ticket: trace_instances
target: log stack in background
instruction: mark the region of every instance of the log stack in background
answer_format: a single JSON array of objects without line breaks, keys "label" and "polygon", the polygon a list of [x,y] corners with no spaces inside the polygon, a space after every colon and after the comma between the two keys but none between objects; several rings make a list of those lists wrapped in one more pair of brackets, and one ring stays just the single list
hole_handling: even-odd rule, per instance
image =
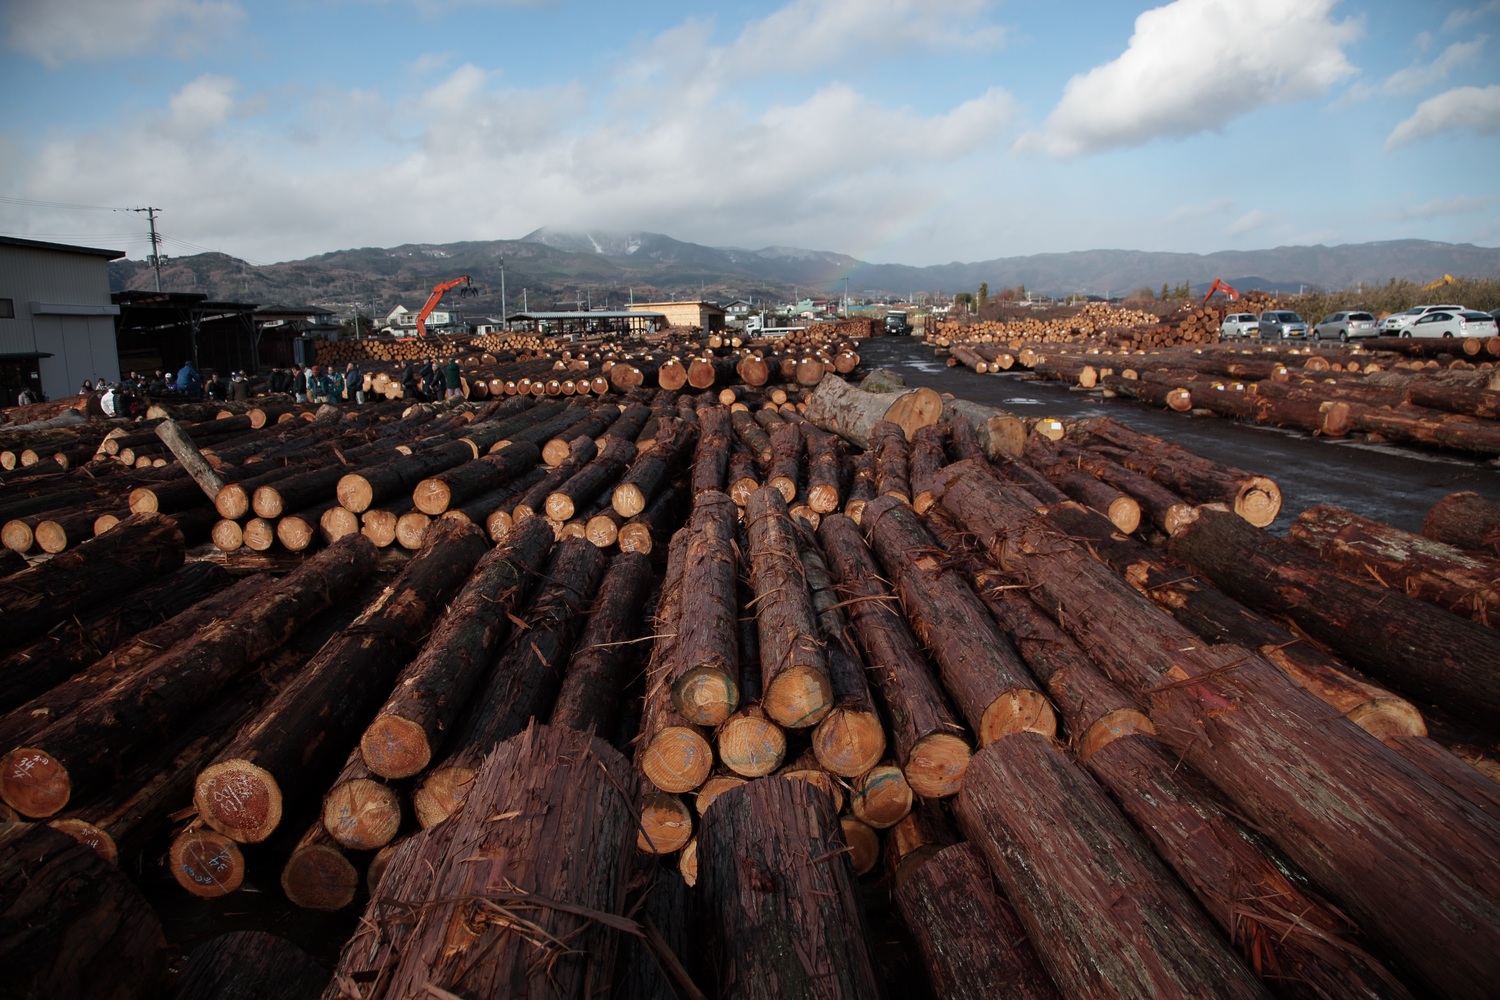
[{"label": "log stack in background", "polygon": [[[1500,973],[1500,795],[1492,777],[1500,638],[1492,626],[1495,513],[1459,495],[1433,509],[1426,543],[1325,508],[1307,512],[1290,542],[1264,534],[1283,501],[1275,482],[1102,420],[1053,427],[895,387],[865,392],[826,370],[809,343],[737,355],[722,341],[693,356],[622,359],[642,380],[607,399],[537,395],[427,407],[293,408],[286,423],[184,429],[220,479],[232,518],[172,459],[149,471],[101,457],[95,478],[64,470],[5,483],[0,505],[19,520],[142,492],[156,508],[0,579],[1,676],[1,791],[22,839],[0,841],[0,913],[72,926],[0,974],[23,986],[107,951],[149,989],[162,957],[148,920],[132,938],[106,917],[127,894],[191,893],[210,901],[193,937],[224,932],[245,894],[328,913],[304,939],[332,998],[550,989],[581,996],[648,980],[675,993],[873,995],[881,982],[964,995],[1107,995],[1482,996]],[[261,519],[326,535],[304,551],[278,544],[252,556],[204,544],[210,516],[252,536],[257,495]],[[35,832],[48,822],[118,860],[105,880]],[[206,561],[201,599],[180,608],[147,593]],[[427,521],[406,546],[377,547],[370,513]],[[894,909],[871,914],[857,879],[894,891]],[[885,947],[884,918],[904,920],[917,948]],[[94,900],[25,887],[99,880]],[[152,626],[142,645],[106,623],[116,613]],[[806,361],[822,367],[815,385],[793,390]],[[646,529],[649,553],[624,541],[632,524]]]}]

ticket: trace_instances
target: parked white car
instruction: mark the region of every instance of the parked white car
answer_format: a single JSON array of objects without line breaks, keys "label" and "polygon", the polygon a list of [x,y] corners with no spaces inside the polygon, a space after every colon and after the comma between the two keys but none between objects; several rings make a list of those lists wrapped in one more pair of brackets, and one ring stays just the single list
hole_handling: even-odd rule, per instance
[{"label": "parked white car", "polygon": [[1429,305],[1418,306],[1386,316],[1379,324],[1380,336],[1401,336],[1403,330],[1408,328],[1424,315],[1437,311],[1456,312],[1466,311],[1464,306],[1453,304]]},{"label": "parked white car", "polygon": [[1402,337],[1444,337],[1448,338],[1485,337],[1494,337],[1498,334],[1496,320],[1490,314],[1471,310],[1445,310],[1427,313],[1401,332]]},{"label": "parked white car", "polygon": [[1250,313],[1232,313],[1227,315],[1221,324],[1220,331],[1221,339],[1239,339],[1251,337],[1257,332],[1258,318],[1256,314]]}]

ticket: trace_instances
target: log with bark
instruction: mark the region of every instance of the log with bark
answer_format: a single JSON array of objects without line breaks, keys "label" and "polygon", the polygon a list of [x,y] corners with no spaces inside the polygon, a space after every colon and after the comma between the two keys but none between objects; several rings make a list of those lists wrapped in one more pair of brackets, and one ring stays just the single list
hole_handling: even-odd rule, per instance
[{"label": "log with bark", "polygon": [[672,538],[652,631],[655,637],[646,671],[646,687],[635,753],[637,767],[660,791],[675,794],[696,790],[708,777],[713,765],[713,749],[706,737],[704,727],[693,725],[679,715],[674,707],[670,677],[676,655],[677,641],[682,619],[683,585],[689,539],[688,531],[680,531]]},{"label": "log with bark", "polygon": [[1043,963],[1064,995],[1102,997],[1214,996],[1219,997],[1263,997],[1267,995],[1170,872],[1098,786],[1043,735],[1018,732],[992,743],[974,755],[954,810],[967,838],[981,851],[1015,909]]},{"label": "log with bark", "polygon": [[823,550],[846,604],[848,615],[871,677],[885,705],[890,724],[894,751],[908,782],[919,796],[936,798],[957,793],[970,753],[962,725],[957,721],[935,679],[922,650],[896,605],[896,598],[883,584],[878,565],[852,519],[833,516],[824,519],[818,531]]},{"label": "log with bark", "polygon": [[762,706],[769,718],[785,728],[805,728],[818,724],[834,705],[826,651],[818,638],[818,627],[804,569],[799,553],[797,532],[780,493],[767,485],[752,495],[746,510],[747,554],[754,597],[759,645]]},{"label": "log with bark", "polygon": [[1281,492],[1273,480],[1208,459],[1149,434],[1133,430],[1109,418],[1100,417],[1077,421],[1068,436],[1089,447],[1095,448],[1129,468],[1146,475],[1196,503],[1224,502],[1232,505],[1234,512],[1256,527],[1265,527],[1274,521],[1281,508]]},{"label": "log with bark", "polygon": [[1482,553],[1488,556],[1500,556],[1500,502],[1485,498],[1471,491],[1463,491],[1444,496],[1429,509],[1423,523],[1422,534],[1437,541]]},{"label": "log with bark", "polygon": [[552,533],[541,518],[523,525],[507,543],[490,551],[480,559],[469,579],[435,625],[417,656],[398,676],[390,696],[361,736],[360,744],[365,761],[373,772],[388,778],[411,777],[426,768],[446,738],[473,691],[490,669],[495,655],[511,634],[512,618],[532,586],[553,544]]},{"label": "log with bark", "polygon": [[676,419],[663,420],[652,448],[639,454],[611,492],[611,505],[616,512],[627,519],[643,512],[655,497],[670,484],[673,478],[682,467],[697,442],[699,431],[695,425]]},{"label": "log with bark", "polygon": [[0,626],[13,646],[33,639],[70,616],[87,611],[157,579],[182,565],[185,555],[182,533],[173,521],[162,514],[132,514],[109,531],[51,559],[0,579]]},{"label": "log with bark", "polygon": [[987,458],[993,459],[1003,454],[1014,456],[1020,455],[1027,435],[1026,425],[1020,418],[1009,412],[954,397],[943,397],[942,421],[955,428],[962,427],[963,431],[976,442]]},{"label": "log with bark", "polygon": [[1057,730],[1051,706],[1030,679],[1012,643],[1001,633],[968,583],[942,560],[942,552],[913,510],[891,497],[880,497],[867,505],[861,527],[893,582],[913,628],[940,667],[943,683],[983,745],[1011,732],[1028,731],[1050,736]]},{"label": "log with bark", "polygon": [[1031,593],[1081,645],[1110,678],[1147,704],[1159,738],[1210,781],[1382,945],[1391,949],[1426,985],[1451,995],[1482,995],[1496,973],[1500,917],[1484,899],[1500,899],[1500,829],[1467,802],[1434,784],[1418,769],[1301,690],[1269,663],[1238,647],[1208,647],[1183,626],[1135,592],[1114,572],[1059,533],[1034,526],[1030,508],[998,493],[962,462],[945,470],[941,504],[1029,587]]},{"label": "log with bark", "polygon": [[626,667],[637,656],[632,645],[640,640],[640,628],[655,578],[647,555],[622,551],[612,558],[589,611],[588,619],[566,671],[549,723],[606,736],[612,732],[623,700]]},{"label": "log with bark", "polygon": [[1013,909],[998,891],[977,847],[962,842],[942,849],[911,868],[897,882],[893,896],[903,919],[919,947],[935,995],[956,1000],[986,1000],[999,995],[1025,1000],[1055,1000],[1061,996],[1039,959]]},{"label": "log with bark", "polygon": [[343,909],[352,903],[360,884],[360,872],[339,843],[330,836],[320,818],[315,818],[293,848],[280,872],[279,882],[286,899],[299,908],[331,912]]},{"label": "log with bark", "polygon": [[177,980],[173,994],[174,1000],[256,1000],[274,996],[280,1000],[317,1000],[328,983],[330,973],[318,960],[289,939],[261,930],[248,929],[231,931],[213,936],[195,946]]},{"label": "log with bark", "polygon": [[467,710],[466,721],[453,733],[451,754],[424,777],[413,796],[419,821],[426,827],[447,817],[464,802],[474,775],[485,757],[496,745],[523,731],[531,720],[545,716],[551,711],[588,604],[604,569],[605,557],[597,547],[582,539],[566,539],[557,543],[533,601],[521,616],[522,626]]},{"label": "log with bark", "polygon": [[740,559],[736,536],[738,513],[732,499],[719,491],[706,491],[695,496],[693,512],[685,529],[688,544],[682,589],[681,623],[676,636],[674,660],[668,677],[674,709],[684,719],[695,725],[714,726],[722,723],[738,708],[741,666],[738,655],[738,610],[735,585]]},{"label": "log with bark", "polygon": [[[403,897],[408,906],[421,912],[421,925],[408,936],[393,968],[358,996],[407,997],[438,990],[466,996],[586,995],[612,976],[619,933],[637,926],[623,917],[635,832],[633,809],[623,790],[630,777],[627,763],[614,749],[588,735],[564,729],[535,726],[498,747],[475,777],[470,808],[451,821],[455,828],[443,854],[428,860],[436,868],[428,895]],[[334,987],[342,989],[344,981],[336,973]]]},{"label": "log with bark", "polygon": [[714,405],[706,405],[698,411],[699,429],[691,471],[690,491],[693,497],[706,490],[724,491],[726,484],[726,474],[733,436],[730,411],[723,407]]},{"label": "log with bark", "polygon": [[1289,617],[1300,628],[1354,666],[1386,682],[1403,694],[1432,701],[1485,728],[1495,729],[1500,718],[1500,639],[1493,629],[1389,589],[1347,578],[1297,545],[1233,524],[1221,508],[1207,507],[1196,522],[1171,540],[1169,553],[1208,576],[1222,590],[1252,606]]},{"label": "log with bark", "polygon": [[102,693],[0,758],[0,795],[17,811],[30,816],[52,816],[76,796],[82,799],[108,780],[119,757],[150,740],[161,727],[171,727],[263,657],[286,642],[293,633],[374,571],[375,547],[356,535],[326,549],[269,589],[260,603],[203,630],[166,651],[135,674]]},{"label": "log with bark", "polygon": [[0,828],[0,927],[0,990],[5,996],[126,1000],[159,996],[166,974],[166,957],[161,920],[131,879],[88,847],[42,824],[17,824]]},{"label": "log with bark", "polygon": [[197,776],[193,800],[201,817],[216,830],[242,843],[257,843],[269,836],[280,824],[285,799],[315,795],[325,787],[382,700],[388,697],[396,674],[411,660],[422,639],[452,596],[463,585],[488,546],[480,528],[444,518],[430,534],[428,543],[353,624],[323,647],[303,671]]},{"label": "log with bark", "polygon": [[872,440],[871,449],[876,455],[875,485],[877,495],[895,497],[909,504],[912,492],[909,473],[909,452],[907,439],[899,426],[889,421],[880,421],[875,424],[871,431]]},{"label": "log with bark", "polygon": [[720,996],[780,998],[788,996],[871,997],[879,993],[852,868],[843,851],[842,834],[830,798],[807,782],[770,778],[734,788],[720,796],[704,817],[698,841],[699,885],[714,936]]},{"label": "log with bark", "polygon": [[1484,624],[1500,626],[1500,558],[1486,558],[1362,516],[1346,509],[1326,504],[1306,509],[1290,527],[1287,538],[1330,564],[1359,579],[1368,579]]},{"label": "log with bark", "polygon": [[223,569],[206,562],[193,562],[130,594],[117,599],[82,616],[59,624],[39,639],[0,658],[0,711],[7,711],[57,685],[130,638],[165,621],[228,585],[230,577]]}]

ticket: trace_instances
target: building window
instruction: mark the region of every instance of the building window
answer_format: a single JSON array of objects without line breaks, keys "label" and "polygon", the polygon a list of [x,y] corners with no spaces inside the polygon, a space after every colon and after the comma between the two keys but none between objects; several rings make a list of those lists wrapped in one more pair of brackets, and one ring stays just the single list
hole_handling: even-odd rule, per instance
[{"label": "building window", "polygon": [[9,319],[15,317],[14,306],[14,301],[10,298],[0,298],[0,319]]}]

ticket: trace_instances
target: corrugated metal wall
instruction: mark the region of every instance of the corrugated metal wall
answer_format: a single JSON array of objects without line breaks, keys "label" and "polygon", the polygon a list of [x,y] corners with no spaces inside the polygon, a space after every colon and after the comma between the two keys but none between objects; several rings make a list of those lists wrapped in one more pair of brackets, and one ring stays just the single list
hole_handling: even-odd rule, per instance
[{"label": "corrugated metal wall", "polygon": [[111,307],[107,258],[103,255],[0,244],[0,297],[13,299],[15,319],[0,319],[0,354],[39,352],[54,355],[39,361],[43,389],[50,399],[77,392],[84,379],[119,379],[114,317],[110,315],[33,315],[33,303],[104,310]]}]

